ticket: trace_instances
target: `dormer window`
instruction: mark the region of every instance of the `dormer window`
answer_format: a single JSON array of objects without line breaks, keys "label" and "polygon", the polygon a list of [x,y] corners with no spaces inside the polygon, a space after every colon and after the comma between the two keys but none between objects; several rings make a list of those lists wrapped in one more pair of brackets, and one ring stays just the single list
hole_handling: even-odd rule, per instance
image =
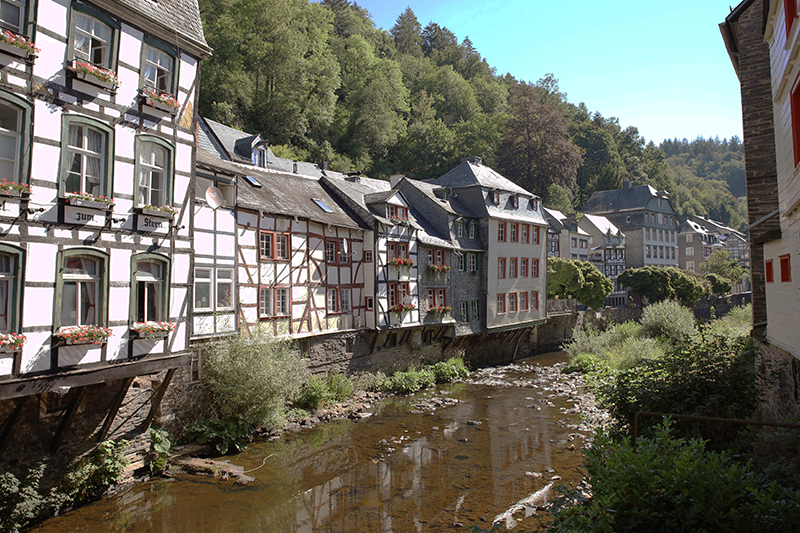
[{"label": "dormer window", "polygon": [[401,221],[408,221],[408,209],[402,206],[388,205],[388,214],[389,218]]},{"label": "dormer window", "polygon": [[252,156],[252,161],[254,165],[261,168],[265,168],[268,161],[267,156],[266,149],[262,147],[258,147],[253,149]]},{"label": "dormer window", "polygon": [[535,199],[531,199],[529,203],[529,209],[534,211],[538,211],[538,201]]},{"label": "dormer window", "polygon": [[489,194],[489,198],[493,205],[499,205],[500,201],[500,195],[498,191],[490,191]]},{"label": "dormer window", "polygon": [[511,206],[516,209],[517,208],[519,207],[519,197],[517,196],[511,196]]}]

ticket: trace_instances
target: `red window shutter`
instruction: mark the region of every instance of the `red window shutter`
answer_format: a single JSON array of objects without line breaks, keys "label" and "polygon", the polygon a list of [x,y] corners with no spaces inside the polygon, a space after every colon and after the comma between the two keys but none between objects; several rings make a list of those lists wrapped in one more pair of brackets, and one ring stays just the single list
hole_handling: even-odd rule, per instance
[{"label": "red window shutter", "polygon": [[791,281],[791,274],[790,255],[784,255],[779,258],[780,262],[781,282],[787,282]]},{"label": "red window shutter", "polygon": [[791,31],[792,26],[794,21],[797,17],[797,7],[796,0],[784,0],[784,11],[785,19],[786,35],[788,36]]},{"label": "red window shutter", "polygon": [[773,269],[773,259],[769,259],[765,261],[765,272],[766,282],[771,284],[774,280]]},{"label": "red window shutter", "polygon": [[793,87],[790,99],[791,117],[791,122],[793,145],[794,164],[796,167],[800,160],[800,83],[800,79],[795,81],[795,86]]}]

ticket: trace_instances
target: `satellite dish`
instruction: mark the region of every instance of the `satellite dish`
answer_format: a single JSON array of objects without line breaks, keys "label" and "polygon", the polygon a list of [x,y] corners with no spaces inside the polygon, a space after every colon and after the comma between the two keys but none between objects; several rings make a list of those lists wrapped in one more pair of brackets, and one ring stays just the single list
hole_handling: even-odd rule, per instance
[{"label": "satellite dish", "polygon": [[212,209],[216,209],[224,204],[224,197],[222,192],[218,188],[211,186],[206,189],[205,198],[207,202]]},{"label": "satellite dish", "polygon": [[404,296],[403,297],[403,303],[406,304],[406,305],[411,303],[412,302],[412,298],[410,295],[406,295]]},{"label": "satellite dish", "polygon": [[343,239],[342,244],[342,251],[344,255],[348,254],[348,243],[347,239]]}]

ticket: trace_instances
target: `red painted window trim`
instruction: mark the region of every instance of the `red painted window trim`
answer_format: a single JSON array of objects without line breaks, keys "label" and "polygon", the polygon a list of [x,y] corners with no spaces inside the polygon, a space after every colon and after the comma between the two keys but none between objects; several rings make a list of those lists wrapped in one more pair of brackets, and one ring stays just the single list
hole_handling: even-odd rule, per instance
[{"label": "red painted window trim", "polygon": [[784,0],[783,2],[785,21],[786,32],[787,38],[790,33],[794,22],[797,17],[797,5],[796,0]]},{"label": "red painted window trim", "polygon": [[774,275],[773,260],[768,258],[765,262],[765,273],[766,283],[770,283],[774,282]]},{"label": "red painted window trim", "polygon": [[498,279],[504,279],[506,276],[506,258],[498,258],[498,276],[497,274]]},{"label": "red painted window trim", "polygon": [[539,309],[539,292],[537,291],[531,291],[531,307],[534,311]]},{"label": "red painted window trim", "polygon": [[794,165],[797,166],[800,161],[800,76],[795,81],[790,94],[790,103],[791,123],[793,146]]},{"label": "red painted window trim", "polygon": [[[519,301],[519,307],[520,311],[528,311],[529,309],[529,300],[527,291],[523,291],[525,292],[520,292],[518,297]],[[524,307],[523,304],[523,295],[524,297]]]},{"label": "red painted window trim", "polygon": [[780,264],[781,282],[791,282],[791,269],[790,254],[779,256]]},{"label": "red painted window trim", "polygon": [[520,227],[521,236],[520,237],[520,242],[526,244],[530,243],[530,231],[531,229],[529,224],[521,224]]},{"label": "red painted window trim", "polygon": [[[518,312],[518,300],[517,293],[509,293],[508,296],[508,311],[509,313],[514,312]],[[512,307],[512,300],[513,302],[513,310]]]},{"label": "red painted window trim", "polygon": [[502,314],[506,314],[506,303],[505,294],[498,294],[497,297],[497,313],[498,315]]},{"label": "red painted window trim", "polygon": [[535,245],[540,243],[540,227],[538,226],[534,226],[533,239],[532,245],[533,244]]},{"label": "red painted window trim", "polygon": [[519,232],[519,227],[518,223],[510,223],[509,230],[509,242],[518,242],[519,235],[518,230]]},{"label": "red painted window trim", "polygon": [[498,225],[498,236],[497,238],[498,242],[506,242],[507,234],[506,222],[499,222]]},{"label": "red painted window trim", "polygon": [[532,278],[538,278],[539,276],[539,259],[537,258],[532,258],[531,260],[531,264],[530,273]]},{"label": "red painted window trim", "polygon": [[508,278],[514,278],[518,277],[518,258],[510,258],[508,266]]}]

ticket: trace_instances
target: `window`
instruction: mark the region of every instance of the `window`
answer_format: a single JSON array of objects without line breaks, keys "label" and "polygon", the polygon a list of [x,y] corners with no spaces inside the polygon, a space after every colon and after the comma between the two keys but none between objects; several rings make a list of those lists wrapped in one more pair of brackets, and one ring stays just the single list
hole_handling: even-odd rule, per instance
[{"label": "window", "polygon": [[510,293],[508,296],[508,311],[511,312],[517,312],[517,294],[515,293]]},{"label": "window", "polygon": [[498,225],[498,242],[505,242],[506,238],[506,223],[504,222],[499,222]]},{"label": "window", "polygon": [[0,332],[18,332],[20,325],[20,299],[22,284],[21,276],[23,271],[22,266],[23,251],[0,243]]},{"label": "window", "polygon": [[326,261],[329,263],[335,263],[337,258],[336,249],[336,242],[327,241],[326,244]]},{"label": "window", "polygon": [[173,52],[160,43],[146,39],[142,61],[142,78],[141,83],[143,87],[148,87],[162,93],[167,93],[173,96],[177,94],[176,87],[174,81],[178,78],[174,74],[178,63]]},{"label": "window", "polygon": [[536,226],[537,227],[532,228],[533,238],[533,243],[531,244],[539,244],[540,240],[540,227]]},{"label": "window", "polygon": [[433,289],[435,288],[427,288],[428,306],[428,310],[434,307],[445,306],[446,304],[445,289],[441,288]]},{"label": "window", "polygon": [[495,191],[490,191],[488,197],[491,203],[495,205],[499,205],[500,201],[500,197],[499,192]]},{"label": "window", "polygon": [[475,239],[476,235],[476,226],[474,223],[470,223],[472,224],[469,224],[469,238],[471,239]]},{"label": "window", "polygon": [[520,292],[519,295],[519,305],[520,311],[527,311],[529,310],[528,299],[528,293],[526,292]]},{"label": "window", "polygon": [[524,278],[528,277],[528,259],[523,257],[520,261],[520,274],[519,272],[520,277]]},{"label": "window", "polygon": [[663,259],[664,257],[664,248],[663,246],[659,246],[659,258]]},{"label": "window", "polygon": [[373,255],[371,250],[367,250],[365,251],[364,252],[364,261],[369,263],[373,261]]},{"label": "window", "polygon": [[206,196],[207,189],[212,186],[218,188],[223,195],[224,205],[231,208],[235,203],[235,184],[230,180],[226,180],[221,178],[211,177],[207,175],[203,176],[198,173],[196,178],[195,195],[195,199],[203,203],[207,203]]},{"label": "window", "polygon": [[459,302],[459,317],[460,321],[464,322],[468,322],[469,321],[468,310],[468,302],[464,301],[460,301],[462,302]]},{"label": "window", "polygon": [[330,264],[345,264],[349,263],[349,254],[346,252],[347,248],[345,242],[342,240],[326,240],[326,261]]},{"label": "window", "polygon": [[511,278],[516,278],[517,276],[517,271],[518,259],[516,258],[511,258],[509,261],[509,270],[508,277]]},{"label": "window", "polygon": [[676,259],[675,247],[671,247],[671,259]]},{"label": "window", "polygon": [[168,284],[164,281],[170,279],[169,272],[169,264],[166,258],[153,254],[141,254],[133,257],[134,264],[133,277],[133,284],[134,296],[132,304],[132,313],[131,320],[135,322],[156,321],[168,320]]},{"label": "window", "polygon": [[10,30],[16,33],[23,33],[23,27],[25,12],[25,1],[15,0],[0,0],[0,27]]},{"label": "window", "polygon": [[646,239],[649,240],[650,240],[651,236],[651,233],[650,228],[646,228],[645,231],[646,235]]},{"label": "window", "polygon": [[138,137],[137,142],[138,155],[136,160],[138,167],[136,174],[138,178],[136,196],[138,206],[161,206],[171,204],[172,166],[172,148],[168,143],[153,137]]},{"label": "window", "polygon": [[477,272],[477,255],[474,253],[468,253],[467,256],[467,270],[471,272]]},{"label": "window", "polygon": [[402,242],[388,242],[387,246],[387,250],[388,254],[387,257],[388,259],[397,258],[408,258],[408,243]]},{"label": "window", "polygon": [[62,132],[62,144],[66,146],[62,150],[62,195],[75,192],[89,194],[96,197],[103,196],[109,196],[111,171],[113,158],[109,156],[113,142],[113,132],[108,126],[84,117],[69,115],[64,115],[64,128]]},{"label": "window", "polygon": [[259,312],[261,317],[289,316],[289,288],[273,288],[261,287],[259,297]]},{"label": "window", "polygon": [[456,234],[458,238],[462,238],[464,235],[464,226],[463,222],[457,222],[456,225]]},{"label": "window", "polygon": [[647,258],[651,258],[651,247],[650,245],[646,245],[646,256]]},{"label": "window", "polygon": [[436,264],[439,265],[444,265],[444,252],[441,250],[436,250],[435,255]]},{"label": "window", "polygon": [[659,241],[664,241],[664,234],[663,230],[659,229]]},{"label": "window", "polygon": [[351,308],[350,303],[350,289],[340,289],[340,296],[341,312],[346,313],[350,312]]},{"label": "window", "polygon": [[780,264],[781,282],[791,282],[791,275],[790,254],[779,256]]},{"label": "window", "polygon": [[[261,147],[257,147],[252,150],[252,154],[251,159],[254,165],[261,168],[265,168],[268,162],[267,153],[265,149]],[[328,212],[333,212],[320,200],[312,199],[323,211]]]},{"label": "window", "polygon": [[285,260],[289,259],[288,235],[275,235],[275,248],[276,258]]},{"label": "window", "polygon": [[532,259],[531,260],[531,277],[536,278],[540,277],[539,276],[539,260],[538,258],[534,258]]},{"label": "window", "polygon": [[498,294],[497,297],[497,314],[505,314],[506,310],[505,309],[505,304],[506,300],[505,299],[505,294]]},{"label": "window", "polygon": [[585,239],[580,239],[580,248],[585,249],[589,248],[588,247],[588,241]]},{"label": "window", "polygon": [[685,251],[685,255],[689,256],[693,256],[694,254],[694,247],[687,247]]},{"label": "window", "polygon": [[498,272],[497,277],[500,279],[505,278],[506,270],[506,259],[504,258],[498,258]]},{"label": "window", "polygon": [[[10,181],[27,182],[27,171],[29,166],[30,150],[26,149],[30,144],[30,126],[31,108],[29,103],[12,95],[0,92],[0,178]],[[0,10],[0,17],[4,13]]]},{"label": "window", "polygon": [[457,266],[459,271],[464,271],[465,269],[465,258],[463,254],[458,254],[457,257]]},{"label": "window", "polygon": [[765,271],[766,283],[770,283],[774,282],[774,277],[773,260],[769,259],[765,261]]},{"label": "window", "polygon": [[259,235],[259,251],[261,260],[289,260],[288,235],[265,231],[261,231]]},{"label": "window", "polygon": [[626,216],[626,223],[630,223],[631,222],[631,218],[628,214],[628,216]]},{"label": "window", "polygon": [[521,231],[520,242],[525,244],[529,243],[529,232],[530,226],[527,224],[522,224],[521,227]]},{"label": "window", "polygon": [[534,311],[539,309],[539,292],[537,291],[532,291],[531,294],[531,307]]},{"label": "window", "polygon": [[388,293],[389,307],[405,303],[406,296],[408,296],[409,290],[407,282],[388,283]]},{"label": "window", "polygon": [[479,318],[479,301],[475,300],[474,299],[471,303],[471,312],[472,320],[478,320]]},{"label": "window", "polygon": [[68,60],[76,59],[87,62],[106,69],[116,70],[117,46],[120,26],[116,22],[97,11],[81,4],[73,3],[72,8],[71,42],[72,47],[68,52]]},{"label": "window", "polygon": [[333,288],[329,288],[327,291],[327,311],[330,313],[337,313],[339,310],[338,302],[337,289]]},{"label": "window", "polygon": [[196,268],[194,288],[195,294],[195,310],[202,310],[229,309],[234,306],[233,293],[233,271],[229,269]]},{"label": "window", "polygon": [[510,197],[512,207],[516,209],[517,208],[519,207],[519,197],[517,196],[511,196],[511,199]]},{"label": "window", "polygon": [[694,261],[686,261],[686,270],[693,271],[695,270],[695,265]]},{"label": "window", "polygon": [[106,306],[108,290],[107,283],[107,255],[93,250],[71,249],[63,251],[59,263],[60,267],[57,276],[57,292],[60,296],[60,309],[57,313],[58,319],[57,327],[89,325],[106,325]]},{"label": "window", "polygon": [[578,246],[577,238],[573,237],[571,239],[571,245],[573,248],[577,248]]},{"label": "window", "polygon": [[365,300],[366,309],[370,311],[374,310],[374,301],[373,297],[366,297]]},{"label": "window", "polygon": [[389,218],[393,218],[403,220],[408,220],[408,210],[406,207],[393,205],[388,205],[388,214]]},{"label": "window", "polygon": [[510,241],[513,242],[517,242],[518,230],[518,224],[516,223],[511,223],[510,226]]}]

